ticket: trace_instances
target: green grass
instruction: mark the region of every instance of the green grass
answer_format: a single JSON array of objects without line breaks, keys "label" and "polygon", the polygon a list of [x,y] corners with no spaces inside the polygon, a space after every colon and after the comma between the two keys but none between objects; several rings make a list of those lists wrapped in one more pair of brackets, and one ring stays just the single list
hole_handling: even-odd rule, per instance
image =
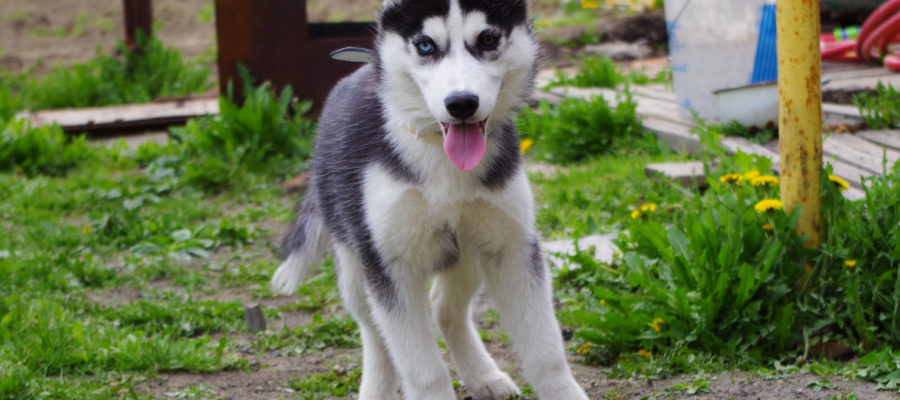
[{"label": "green grass", "polygon": [[556,80],[547,85],[547,89],[559,86],[572,86],[588,88],[592,87],[613,88],[626,84],[643,85],[654,83],[672,84],[671,70],[666,68],[653,77],[648,76],[644,71],[632,70],[626,71],[608,56],[582,56],[580,60],[574,62],[579,67],[574,76],[568,76],[560,70],[556,70]]},{"label": "green grass", "polygon": [[646,138],[648,149],[644,150],[620,151],[608,156],[601,157],[547,174],[531,174],[531,180],[537,193],[539,207],[537,211],[538,225],[544,237],[577,237],[589,234],[619,232],[626,227],[632,211],[644,204],[655,203],[659,208],[654,217],[667,222],[673,222],[681,219],[686,211],[683,204],[695,195],[688,189],[679,186],[670,180],[647,177],[643,168],[647,163],[680,161],[686,158],[671,153],[664,146],[662,151],[650,146],[659,146],[654,139]]},{"label": "green grass", "polygon": [[[568,258],[578,268],[564,269],[557,275],[558,295],[563,306],[561,320],[577,328],[576,334],[582,341],[577,350],[589,361],[602,363],[636,354],[705,354],[714,358],[741,355],[750,366],[801,359],[806,345],[828,340],[846,344],[862,354],[877,350],[864,358],[872,375],[867,377],[884,385],[896,385],[897,368],[888,349],[899,345],[896,318],[881,318],[898,311],[898,247],[900,231],[896,223],[900,205],[893,194],[900,183],[900,170],[894,169],[867,181],[866,199],[854,203],[843,199],[825,169],[821,183],[825,223],[829,228],[821,250],[805,249],[794,228],[799,212],[755,211],[761,199],[778,198],[778,186],[767,187],[748,177],[728,174],[771,170],[769,161],[740,153],[732,158],[716,142],[718,130],[701,128],[701,136],[710,153],[706,159],[720,159],[720,169],[709,171],[709,191],[684,202],[681,215],[669,220],[655,212],[638,212],[616,243],[622,254],[610,264],[597,262],[584,252]],[[868,372],[854,376],[866,377]]]},{"label": "green grass", "polygon": [[[210,71],[198,61],[188,62],[183,61],[179,52],[163,45],[156,37],[145,38],[139,35],[138,41],[144,53],[139,54],[128,50],[121,41],[116,47],[122,56],[108,55],[101,52],[99,47],[93,59],[69,66],[56,66],[44,77],[4,77],[5,73],[0,70],[0,100],[12,97],[16,99],[15,109],[38,110],[56,108],[100,106],[149,102],[157,98],[181,96],[203,92],[211,88]],[[83,32],[87,17],[82,15],[77,18],[74,30],[64,33],[79,35]],[[0,118],[9,112],[4,106],[0,106]]]},{"label": "green grass", "polygon": [[854,97],[853,103],[859,108],[863,120],[870,129],[896,129],[900,128],[900,92],[891,85],[885,85],[880,82],[876,87],[876,95]]},{"label": "green grass", "polygon": [[640,147],[649,134],[644,131],[636,112],[637,104],[632,100],[631,93],[627,93],[618,97],[618,104],[609,104],[602,96],[596,96],[587,101],[575,98],[563,98],[558,105],[552,106],[546,101],[541,102],[537,111],[526,109],[521,112],[517,123],[523,138],[533,141],[533,154],[535,158],[555,163],[572,163],[611,153],[618,148]]},{"label": "green grass", "polygon": [[[279,233],[271,229],[291,221],[293,199],[284,197],[280,183],[309,157],[307,138],[298,134],[315,126],[292,109],[295,103],[289,90],[278,98],[266,85],[252,89],[246,103],[239,105],[223,98],[221,117],[205,122],[206,130],[180,131],[178,140],[167,145],[145,144],[133,150],[121,143],[106,147],[91,145],[81,138],[69,138],[57,127],[30,128],[23,120],[5,119],[25,105],[17,102],[0,120],[0,231],[0,307],[0,398],[144,398],[136,388],[155,374],[178,371],[211,372],[246,368],[247,362],[236,357],[240,347],[231,340],[236,335],[245,335],[273,349],[316,351],[333,346],[359,346],[354,324],[348,317],[335,317],[269,337],[267,333],[252,334],[245,327],[242,301],[216,299],[220,292],[237,293],[239,298],[261,299],[274,296],[266,284],[279,260],[278,250],[270,244]],[[219,157],[245,165],[231,176],[241,184],[217,188],[215,194],[196,184],[188,164],[206,165]],[[301,309],[332,311],[337,301],[333,268],[326,268],[301,293]],[[262,144],[278,136],[285,140],[276,149]],[[263,307],[268,318],[273,321],[282,311]],[[242,150],[237,159],[222,146]],[[207,393],[208,389],[189,388],[187,392]],[[10,91],[11,98],[20,99],[22,94]]]}]

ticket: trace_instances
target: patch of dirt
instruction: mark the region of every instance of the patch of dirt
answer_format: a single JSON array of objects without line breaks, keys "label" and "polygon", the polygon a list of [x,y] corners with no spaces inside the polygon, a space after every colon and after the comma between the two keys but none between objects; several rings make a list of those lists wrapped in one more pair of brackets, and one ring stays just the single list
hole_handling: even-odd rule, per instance
[{"label": "patch of dirt", "polygon": [[576,43],[586,35],[597,34],[601,43],[613,42],[630,43],[637,43],[648,46],[650,50],[646,57],[660,57],[665,56],[668,39],[664,15],[661,10],[650,10],[638,14],[622,16],[613,12],[606,12],[592,25],[567,26],[551,28],[544,30],[541,37],[542,56],[550,66],[569,65],[569,59],[577,57],[581,54],[583,47],[572,47],[570,43]]},{"label": "patch of dirt", "polygon": [[[739,371],[724,372],[710,376],[685,376],[653,381],[643,380],[608,379],[602,367],[580,364],[578,356],[568,355],[570,365],[577,380],[591,399],[607,399],[636,400],[645,398],[707,400],[729,399],[738,400],[800,399],[807,400],[826,400],[849,393],[855,393],[858,399],[882,400],[897,399],[896,393],[875,390],[875,384],[848,380],[840,377],[821,377],[805,372],[768,377]],[[270,399],[293,398],[288,386],[291,380],[310,375],[327,373],[333,368],[347,370],[361,366],[361,348],[349,349],[327,349],[321,352],[307,352],[300,356],[289,356],[276,351],[264,353],[241,352],[237,355],[251,364],[251,371],[230,371],[210,374],[188,373],[164,373],[140,385],[137,391],[159,397],[173,397],[188,390],[193,386],[202,385],[217,396],[226,399]],[[510,345],[505,342],[498,326],[485,323],[485,313],[493,307],[482,294],[476,300],[474,311],[480,327],[488,331],[493,339],[485,344],[500,368],[508,373],[521,385],[525,384],[517,359]],[[678,386],[687,387],[696,379],[710,383],[706,390],[691,394]],[[290,318],[295,320],[287,325],[311,323],[312,314],[298,312]],[[253,335],[244,333],[232,338],[239,347],[250,344]],[[469,398],[464,387],[458,390],[460,400]],[[454,367],[449,355],[444,353],[445,361],[453,372]],[[270,321],[269,330],[281,329],[277,322]],[[291,297],[276,298],[278,303],[290,303]],[[325,316],[345,313],[338,308],[331,313],[326,311]],[[453,373],[453,380],[460,379]]]},{"label": "patch of dirt", "polygon": [[289,398],[295,398],[289,388],[290,381],[307,375],[324,374],[336,367],[348,370],[359,365],[360,360],[359,349],[327,349],[321,352],[309,352],[297,357],[282,356],[276,352],[257,354],[249,354],[241,353],[241,357],[250,362],[251,371],[231,371],[207,374],[193,373],[183,373],[161,374],[155,379],[151,379],[135,389],[140,392],[149,394],[155,398],[175,398],[192,387],[202,385],[215,393],[215,398],[242,400],[259,400]]},{"label": "patch of dirt", "polygon": [[[105,52],[112,51],[117,39],[124,38],[123,1],[95,0],[69,0],[62,6],[57,0],[0,0],[0,49],[4,55],[0,59],[0,67],[16,72],[24,70],[46,71],[56,64],[67,65],[93,57],[98,46]],[[158,21],[156,33],[163,42],[180,50],[186,58],[191,59],[198,57],[214,45],[214,23],[200,21],[201,13],[210,0],[158,1],[154,1],[154,17]]]}]

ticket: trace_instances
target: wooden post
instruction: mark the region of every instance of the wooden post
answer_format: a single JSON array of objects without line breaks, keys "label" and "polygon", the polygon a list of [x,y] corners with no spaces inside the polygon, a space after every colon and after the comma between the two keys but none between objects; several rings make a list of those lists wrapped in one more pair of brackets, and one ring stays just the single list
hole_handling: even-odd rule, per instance
[{"label": "wooden post", "polygon": [[152,0],[123,0],[123,5],[125,17],[125,29],[126,43],[129,49],[133,51],[140,51],[137,47],[136,39],[138,30],[143,31],[146,36],[151,36],[153,32],[153,23]]},{"label": "wooden post", "polygon": [[805,245],[810,248],[818,248],[821,241],[824,225],[820,209],[820,178],[822,163],[821,57],[819,44],[820,28],[819,0],[777,0],[778,49],[779,121],[781,172],[781,196],[785,211],[789,213],[798,206],[803,207],[797,230],[799,234],[810,237]]}]

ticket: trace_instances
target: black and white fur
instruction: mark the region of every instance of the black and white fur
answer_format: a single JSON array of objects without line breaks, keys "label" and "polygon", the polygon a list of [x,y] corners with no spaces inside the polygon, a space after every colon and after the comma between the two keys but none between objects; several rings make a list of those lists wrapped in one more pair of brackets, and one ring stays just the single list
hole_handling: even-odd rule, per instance
[{"label": "black and white fur", "polygon": [[[499,399],[519,393],[517,386],[493,361],[481,341],[471,316],[471,299],[482,287],[493,300],[520,360],[524,375],[542,400],[588,399],[569,371],[552,305],[550,273],[544,263],[534,225],[532,196],[520,157],[513,116],[531,91],[536,67],[537,46],[527,21],[526,0],[386,0],[380,19],[375,61],[341,81],[328,97],[319,125],[311,185],[301,205],[299,217],[284,240],[290,254],[274,275],[272,287],[283,292],[292,293],[330,245],[337,267],[340,292],[346,306],[358,322],[363,344],[363,371],[359,399],[396,399],[399,386],[407,400],[455,400],[451,379],[436,342],[437,325],[449,349],[457,371],[470,392],[478,399]],[[485,120],[486,153],[475,168],[465,172],[451,163],[441,146],[447,124]],[[460,93],[477,96],[477,106],[462,120],[448,111],[447,98]],[[420,54],[422,40],[430,40],[434,47],[429,55]]]}]

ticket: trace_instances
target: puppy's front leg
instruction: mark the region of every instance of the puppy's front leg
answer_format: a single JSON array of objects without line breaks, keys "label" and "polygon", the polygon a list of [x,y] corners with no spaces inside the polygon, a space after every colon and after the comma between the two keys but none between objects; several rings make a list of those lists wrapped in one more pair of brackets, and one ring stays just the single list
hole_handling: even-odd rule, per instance
[{"label": "puppy's front leg", "polygon": [[494,300],[500,314],[501,322],[510,335],[513,345],[521,360],[525,377],[533,386],[540,399],[567,400],[587,400],[587,396],[575,380],[566,361],[560,329],[553,310],[550,272],[544,264],[541,251],[536,238],[528,242],[506,249],[495,259],[499,264],[485,267],[487,292]]},{"label": "puppy's front leg", "polygon": [[396,369],[400,376],[404,399],[455,400],[451,379],[447,368],[440,356],[425,281],[407,276],[395,280],[395,297],[386,301],[373,300],[373,313],[387,344]]}]

